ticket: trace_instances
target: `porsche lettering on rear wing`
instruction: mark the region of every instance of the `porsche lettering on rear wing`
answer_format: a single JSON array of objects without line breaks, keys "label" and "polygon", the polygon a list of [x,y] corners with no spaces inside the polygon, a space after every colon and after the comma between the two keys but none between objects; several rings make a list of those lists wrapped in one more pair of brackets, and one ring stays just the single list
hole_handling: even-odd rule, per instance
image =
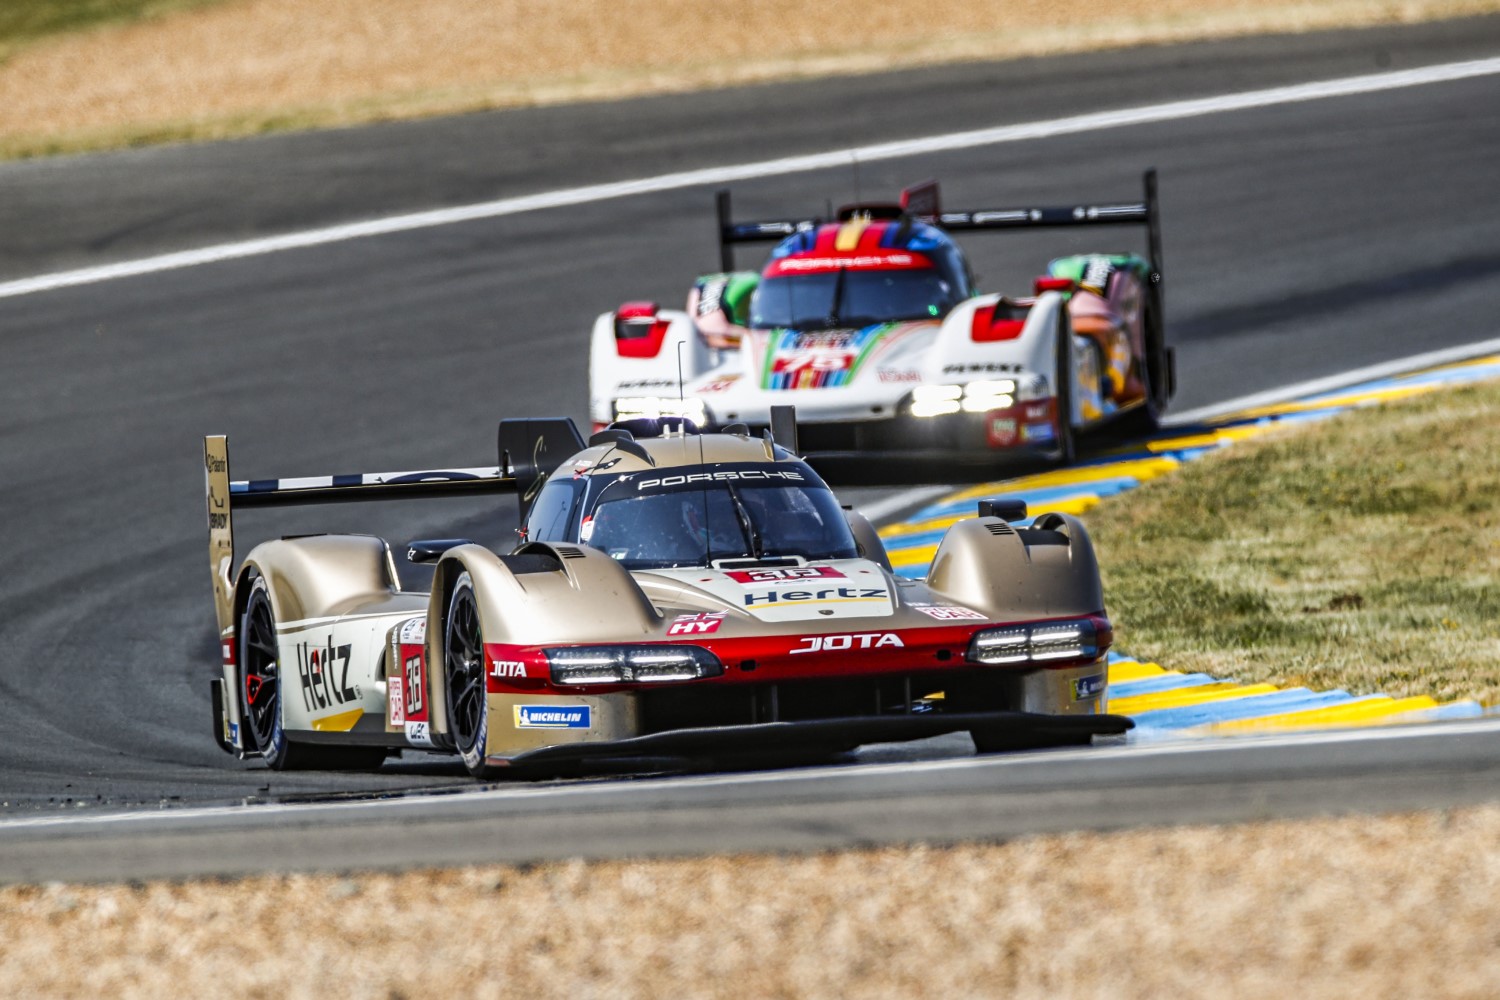
[{"label": "porsche lettering on rear wing", "polygon": [[561,463],[584,448],[585,444],[571,418],[503,419],[498,428],[498,465],[469,468],[232,481],[226,435],[211,435],[204,438],[205,487],[209,533],[210,561],[214,584],[216,610],[221,634],[233,621],[232,597],[235,556],[232,513],[233,509],[511,493],[520,494],[522,519],[539,486]]},{"label": "porsche lettering on rear wing", "polygon": [[[907,218],[951,231],[999,230],[1108,225],[1146,225],[1154,284],[1160,281],[1161,251],[1156,170],[1150,169],[1143,174],[1143,198],[1139,201],[1051,206],[1029,206],[959,211],[941,211],[937,183],[929,180],[903,190],[899,204],[866,203],[844,206],[836,215],[841,220],[862,212],[877,218]],[[734,270],[733,246],[740,243],[776,242],[834,219],[800,218],[737,222],[731,220],[729,191],[720,190],[716,202],[722,268],[725,272]]]}]

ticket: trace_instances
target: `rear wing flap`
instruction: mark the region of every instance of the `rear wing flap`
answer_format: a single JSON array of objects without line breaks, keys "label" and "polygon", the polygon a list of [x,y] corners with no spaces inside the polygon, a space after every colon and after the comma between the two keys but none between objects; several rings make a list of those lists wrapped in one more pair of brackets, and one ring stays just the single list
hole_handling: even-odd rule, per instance
[{"label": "rear wing flap", "polygon": [[1148,248],[1153,274],[1153,283],[1159,283],[1162,257],[1156,170],[1151,168],[1143,174],[1143,196],[1141,201],[990,209],[939,213],[932,215],[913,215],[917,219],[951,232],[1115,225],[1143,225],[1147,228]]},{"label": "rear wing flap", "polygon": [[231,479],[227,440],[223,434],[204,437],[205,491],[208,517],[210,560],[213,577],[216,609],[221,634],[232,625],[235,558],[232,513],[236,509],[513,493],[520,494],[522,519],[547,476],[586,445],[571,418],[502,419],[498,428],[498,465],[467,468],[235,481]]},{"label": "rear wing flap", "polygon": [[777,242],[798,232],[815,228],[822,220],[815,217],[809,218],[735,222],[731,220],[731,197],[728,189],[721,189],[716,194],[716,211],[722,270],[729,273],[734,270],[733,246],[740,243],[763,242]]},{"label": "rear wing flap", "polygon": [[[1111,225],[1146,225],[1153,284],[1159,284],[1162,264],[1156,169],[1143,173],[1143,196],[1141,201],[1053,206],[1030,206],[962,211],[940,211],[937,182],[928,180],[902,191],[901,205],[908,217],[953,232]],[[813,229],[825,220],[818,218],[788,219],[736,222],[731,219],[730,195],[726,189],[717,192],[716,203],[722,270],[734,271],[733,246],[740,243],[778,241],[799,232]]]}]

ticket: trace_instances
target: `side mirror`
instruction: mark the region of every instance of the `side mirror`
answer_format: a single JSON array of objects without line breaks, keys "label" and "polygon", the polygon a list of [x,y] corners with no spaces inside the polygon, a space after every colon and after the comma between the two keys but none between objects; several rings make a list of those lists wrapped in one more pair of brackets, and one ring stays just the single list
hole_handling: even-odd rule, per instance
[{"label": "side mirror", "polygon": [[1016,522],[1025,520],[1028,515],[1026,501],[1018,499],[999,499],[992,498],[978,500],[978,517],[996,517],[1009,522]]},{"label": "side mirror", "polygon": [[892,570],[888,555],[881,539],[873,526],[863,514],[851,507],[843,507],[844,515],[857,544],[859,556],[876,563],[888,571]]}]

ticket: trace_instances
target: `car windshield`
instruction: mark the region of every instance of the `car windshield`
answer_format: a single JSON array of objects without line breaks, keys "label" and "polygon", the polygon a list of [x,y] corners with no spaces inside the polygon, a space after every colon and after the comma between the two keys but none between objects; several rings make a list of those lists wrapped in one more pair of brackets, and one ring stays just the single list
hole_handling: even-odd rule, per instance
[{"label": "car windshield", "polygon": [[942,318],[960,299],[954,287],[936,268],[857,270],[846,269],[817,273],[795,274],[763,278],[753,294],[750,306],[751,328],[807,330],[865,326],[882,322]]},{"label": "car windshield", "polygon": [[799,469],[730,465],[705,465],[701,473],[662,476],[654,473],[623,477],[605,489],[581,528],[580,541],[602,551],[632,570],[707,565],[719,559],[764,559],[793,556],[811,560],[854,558],[857,548],[838,501],[816,475],[799,463]]}]

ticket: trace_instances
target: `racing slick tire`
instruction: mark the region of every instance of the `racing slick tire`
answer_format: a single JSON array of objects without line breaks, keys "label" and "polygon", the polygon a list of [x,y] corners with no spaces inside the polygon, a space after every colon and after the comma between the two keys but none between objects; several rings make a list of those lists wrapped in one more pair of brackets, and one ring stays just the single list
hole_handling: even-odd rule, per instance
[{"label": "racing slick tire", "polygon": [[450,598],[444,628],[444,694],[451,738],[468,772],[475,777],[484,777],[492,773],[486,763],[486,748],[488,731],[488,712],[482,631],[473,581],[469,572],[465,571],[457,579]]},{"label": "racing slick tire", "polygon": [[1146,339],[1146,349],[1139,363],[1139,376],[1146,389],[1146,398],[1143,404],[1131,411],[1122,422],[1124,433],[1145,437],[1155,434],[1159,429],[1173,391],[1173,361],[1170,348],[1165,346],[1159,311],[1159,298],[1154,289],[1148,295],[1142,320]]},{"label": "racing slick tire", "polygon": [[315,746],[290,740],[284,728],[280,665],[274,613],[265,577],[256,576],[239,623],[239,660],[243,682],[241,692],[245,729],[251,742],[269,768],[276,770],[377,770],[387,755],[385,748]]},{"label": "racing slick tire", "polygon": [[1051,463],[1058,466],[1071,466],[1076,458],[1075,432],[1072,424],[1073,401],[1075,376],[1072,327],[1066,316],[1066,310],[1059,310],[1058,330],[1056,337],[1056,432],[1055,447],[1048,457]]}]

